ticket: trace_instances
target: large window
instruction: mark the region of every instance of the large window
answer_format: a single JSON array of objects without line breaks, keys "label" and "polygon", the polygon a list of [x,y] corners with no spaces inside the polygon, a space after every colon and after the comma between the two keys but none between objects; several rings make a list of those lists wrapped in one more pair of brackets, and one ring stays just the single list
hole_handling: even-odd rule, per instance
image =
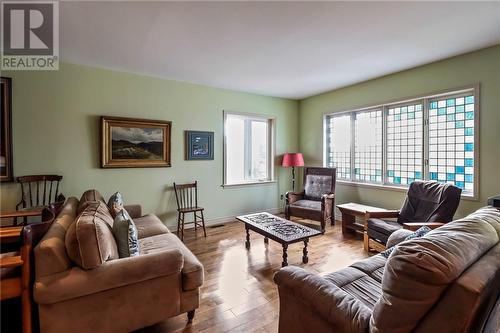
[{"label": "large window", "polygon": [[273,119],[258,116],[232,113],[225,112],[224,117],[224,185],[233,185],[253,183],[269,181],[273,181],[273,141],[274,123]]},{"label": "large window", "polygon": [[476,119],[478,112],[477,93],[478,88],[474,87],[457,91],[427,96],[403,102],[390,103],[375,107],[327,115],[325,119],[325,166],[336,167],[339,180],[362,183],[396,186],[406,186],[415,180],[427,180],[451,183],[461,188],[464,196],[477,197],[477,188],[478,170],[477,166],[478,150],[476,145],[477,129]]}]

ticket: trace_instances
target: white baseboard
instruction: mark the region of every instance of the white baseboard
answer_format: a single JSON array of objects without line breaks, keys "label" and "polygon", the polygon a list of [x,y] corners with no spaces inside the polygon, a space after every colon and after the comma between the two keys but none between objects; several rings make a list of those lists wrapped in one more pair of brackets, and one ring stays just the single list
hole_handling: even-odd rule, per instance
[{"label": "white baseboard", "polygon": [[[284,212],[281,208],[270,208],[272,209],[257,210],[259,211],[244,212],[233,216],[229,216],[212,219],[205,220],[205,224],[207,227],[211,226],[215,226],[236,221],[236,216],[239,215],[244,215],[257,213],[262,212],[267,212],[271,214],[279,214]],[[187,225],[186,224],[185,229],[189,229],[194,228],[194,225],[190,224],[192,225]]]}]

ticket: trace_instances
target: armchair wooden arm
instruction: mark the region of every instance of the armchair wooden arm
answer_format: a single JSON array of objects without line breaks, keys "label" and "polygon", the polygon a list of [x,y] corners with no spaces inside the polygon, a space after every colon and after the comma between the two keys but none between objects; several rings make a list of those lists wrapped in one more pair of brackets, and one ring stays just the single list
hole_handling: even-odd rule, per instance
[{"label": "armchair wooden arm", "polygon": [[400,211],[398,210],[388,210],[384,211],[367,211],[365,217],[366,215],[366,219],[373,218],[397,218],[399,215]]},{"label": "armchair wooden arm", "polygon": [[435,229],[445,224],[446,223],[436,222],[406,222],[408,223],[403,223],[403,228],[408,230],[415,231],[419,229],[421,227],[426,226],[430,228],[431,229]]},{"label": "armchair wooden arm", "polygon": [[42,209],[19,211],[10,211],[0,212],[0,218],[9,218],[26,217],[41,216],[42,214],[43,208],[40,208]]},{"label": "armchair wooden arm", "polygon": [[288,191],[285,196],[287,204],[290,204],[301,199],[303,199],[305,193],[304,191],[300,192],[298,192]]},{"label": "armchair wooden arm", "polygon": [[0,268],[7,268],[11,267],[22,266],[24,261],[21,258],[21,256],[10,256],[12,257],[8,257],[0,258]]}]

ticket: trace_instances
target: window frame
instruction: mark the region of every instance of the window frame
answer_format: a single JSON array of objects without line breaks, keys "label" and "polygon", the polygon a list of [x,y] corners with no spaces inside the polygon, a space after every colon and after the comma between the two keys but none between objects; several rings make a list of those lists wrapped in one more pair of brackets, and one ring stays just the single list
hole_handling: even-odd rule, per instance
[{"label": "window frame", "polygon": [[[223,176],[222,187],[235,187],[251,185],[268,184],[276,183],[275,161],[276,129],[276,117],[259,114],[238,112],[223,110]],[[269,140],[268,145],[268,163],[267,167],[268,179],[256,180],[242,181],[234,183],[228,183],[227,178],[227,172],[228,168],[227,163],[227,147],[226,124],[227,116],[235,116],[244,117],[245,119],[266,122],[268,125],[268,136]],[[244,164],[246,173],[247,161],[248,155],[246,153]],[[244,137],[244,145],[248,144],[247,139],[249,138]]]},{"label": "window frame", "polygon": [[[338,179],[337,182],[344,185],[391,190],[406,192],[409,186],[387,183],[387,110],[392,107],[421,102],[423,106],[422,143],[422,180],[430,180],[429,165],[429,105],[430,101],[444,97],[451,98],[470,94],[474,95],[474,179],[473,194],[462,193],[462,199],[474,201],[478,201],[480,188],[479,179],[480,166],[479,145],[480,130],[479,126],[480,106],[480,83],[475,83],[469,85],[411,97],[398,99],[382,103],[336,112],[327,112],[323,114],[323,166],[328,167],[329,148],[329,139],[330,119],[333,117],[350,114],[352,120],[355,113],[372,110],[379,108],[382,110],[382,183],[359,181],[355,180],[354,175],[354,137],[351,141],[351,179]],[[351,123],[351,136],[354,136],[354,127]]]}]

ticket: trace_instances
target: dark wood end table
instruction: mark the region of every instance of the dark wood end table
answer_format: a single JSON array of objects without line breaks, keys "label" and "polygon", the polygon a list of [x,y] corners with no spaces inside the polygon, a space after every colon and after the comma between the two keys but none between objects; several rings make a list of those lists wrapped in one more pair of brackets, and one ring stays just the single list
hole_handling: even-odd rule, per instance
[{"label": "dark wood end table", "polygon": [[303,242],[304,246],[303,250],[302,263],[308,263],[308,253],[307,248],[310,237],[321,235],[321,231],[305,226],[299,224],[271,214],[266,212],[246,215],[236,217],[237,219],[245,224],[246,234],[246,240],[245,245],[248,250],[250,247],[250,230],[264,236],[264,242],[267,243],[269,239],[277,242],[281,244],[283,249],[283,255],[282,268],[288,265],[287,257],[288,258],[287,250],[289,245],[298,242]]},{"label": "dark wood end table", "polygon": [[[387,209],[354,203],[347,203],[345,204],[336,205],[342,214],[342,233],[344,234],[349,231],[352,231],[358,234],[363,235],[364,243],[364,249],[368,252],[370,247],[369,240],[366,229],[367,229],[367,223],[366,212],[383,212]],[[356,222],[356,217],[363,219],[363,223]],[[383,251],[384,249],[377,247],[377,250]],[[373,246],[377,246],[376,244]]]}]

